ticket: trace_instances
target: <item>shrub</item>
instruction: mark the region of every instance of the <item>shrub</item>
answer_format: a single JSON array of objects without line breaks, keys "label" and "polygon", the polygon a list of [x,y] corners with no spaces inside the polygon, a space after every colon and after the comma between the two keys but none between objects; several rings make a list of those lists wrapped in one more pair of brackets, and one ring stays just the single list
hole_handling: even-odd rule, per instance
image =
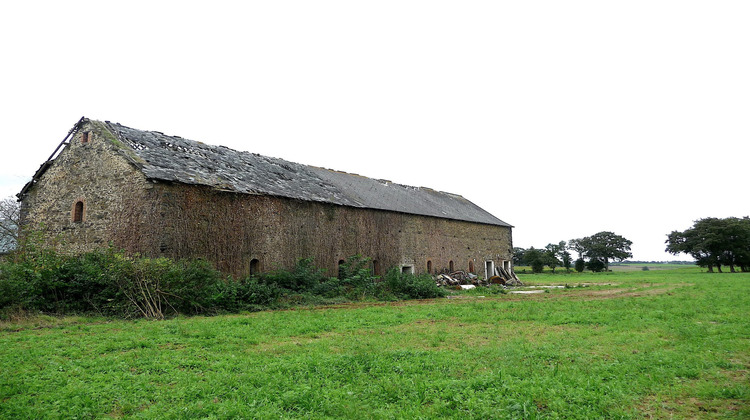
[{"label": "shrub", "polygon": [[252,280],[240,285],[238,297],[238,301],[243,303],[246,305],[269,305],[277,299],[282,294],[279,288],[273,285],[265,285]]},{"label": "shrub", "polygon": [[583,272],[585,269],[585,262],[583,258],[576,259],[574,267],[577,272]]},{"label": "shrub", "polygon": [[604,270],[605,268],[605,263],[602,261],[596,258],[592,258],[586,265],[588,269],[594,272],[600,272]]},{"label": "shrub", "polygon": [[225,277],[204,260],[185,260],[175,261],[165,258],[146,258],[128,255],[110,248],[77,256],[61,255],[52,250],[28,246],[14,255],[10,261],[0,263],[0,308],[5,314],[9,311],[39,311],[58,314],[95,313],[107,316],[161,318],[177,314],[187,314],[250,311],[301,304],[312,304],[369,299],[386,299],[432,298],[446,295],[446,291],[436,286],[431,276],[403,274],[397,269],[391,270],[381,283],[369,268],[369,260],[358,256],[350,257],[341,267],[339,278],[325,278],[322,270],[315,267],[310,259],[301,259],[292,271],[279,270],[256,277],[250,277],[237,281]]},{"label": "shrub", "polygon": [[304,259],[300,259],[292,271],[278,270],[260,276],[260,282],[264,284],[275,285],[281,288],[299,292],[313,289],[326,279],[322,270],[314,266],[312,257]]},{"label": "shrub", "polygon": [[396,268],[387,271],[384,282],[380,283],[385,289],[384,291],[386,295],[391,294],[397,298],[406,299],[420,299],[441,297],[447,295],[445,289],[438,287],[433,279],[429,274],[417,275],[402,272]]},{"label": "shrub", "polygon": [[339,266],[339,278],[330,278],[320,283],[313,292],[318,295],[330,298],[344,296],[351,300],[362,300],[370,297],[374,297],[376,293],[378,277],[373,275],[369,267],[370,259],[355,255],[347,259],[346,262]]}]

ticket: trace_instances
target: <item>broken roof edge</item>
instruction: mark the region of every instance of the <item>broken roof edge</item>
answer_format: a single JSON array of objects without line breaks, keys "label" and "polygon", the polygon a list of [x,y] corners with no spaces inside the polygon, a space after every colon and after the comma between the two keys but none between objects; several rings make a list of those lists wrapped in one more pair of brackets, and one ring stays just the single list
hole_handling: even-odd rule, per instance
[{"label": "broken roof edge", "polygon": [[19,202],[23,200],[25,196],[52,164],[61,151],[61,147],[64,151],[63,145],[68,145],[70,139],[80,128],[85,122],[90,121],[84,116],[82,116],[69,131],[63,140],[58,145],[46,161],[43,162],[28,182],[23,186],[21,190],[16,196]]}]

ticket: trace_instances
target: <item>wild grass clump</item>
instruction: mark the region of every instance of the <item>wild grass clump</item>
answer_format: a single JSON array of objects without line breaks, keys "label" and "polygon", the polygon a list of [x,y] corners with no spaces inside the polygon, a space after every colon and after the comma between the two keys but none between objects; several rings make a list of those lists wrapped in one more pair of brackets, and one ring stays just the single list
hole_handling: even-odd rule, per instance
[{"label": "wild grass clump", "polygon": [[389,272],[383,281],[369,270],[368,260],[357,256],[349,258],[341,267],[338,277],[328,278],[320,268],[315,267],[312,259],[301,259],[293,270],[278,270],[237,280],[224,276],[204,260],[173,260],[165,258],[149,258],[127,255],[113,249],[99,250],[76,256],[60,254],[48,249],[38,249],[30,246],[15,254],[9,261],[0,263],[0,317],[6,318],[28,312],[55,314],[93,314],[110,317],[134,318],[141,317],[159,319],[179,314],[189,315],[249,311],[352,301],[413,299],[442,297],[446,293],[437,287],[430,276],[415,276],[401,273],[397,270]]}]

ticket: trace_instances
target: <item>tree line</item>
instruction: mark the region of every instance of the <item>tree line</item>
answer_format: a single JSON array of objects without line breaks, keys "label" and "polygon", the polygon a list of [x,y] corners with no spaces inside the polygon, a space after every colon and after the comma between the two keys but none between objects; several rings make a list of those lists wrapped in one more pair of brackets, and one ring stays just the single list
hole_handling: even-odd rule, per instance
[{"label": "tree line", "polygon": [[737,266],[743,272],[750,272],[750,218],[746,217],[740,218],[735,217],[723,218],[706,218],[696,221],[692,227],[684,231],[673,231],[667,235],[666,251],[674,255],[684,253],[693,257],[698,265],[708,269],[708,272],[714,272],[714,266],[718,272],[722,272],[722,266],[728,266],[731,272],[735,272]]},{"label": "tree line", "polygon": [[[576,271],[581,272],[587,269],[595,272],[608,271],[610,261],[621,261],[632,256],[631,250],[632,241],[610,231],[603,231],[593,235],[568,241],[561,241],[557,244],[551,243],[543,248],[532,247],[528,249],[518,247],[513,248],[514,256],[514,265],[529,265],[534,273],[541,273],[546,265],[554,272],[557,267],[562,267],[569,272],[572,265]],[[570,251],[574,251],[577,255],[577,259],[573,261]]]}]

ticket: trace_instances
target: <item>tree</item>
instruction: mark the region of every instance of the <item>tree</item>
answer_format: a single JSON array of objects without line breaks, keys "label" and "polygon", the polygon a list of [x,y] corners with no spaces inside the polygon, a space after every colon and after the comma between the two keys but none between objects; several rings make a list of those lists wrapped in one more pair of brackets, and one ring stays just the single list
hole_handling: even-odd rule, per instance
[{"label": "tree", "polygon": [[20,203],[11,197],[0,200],[0,252],[6,252],[15,249],[18,241],[18,237],[20,221]]},{"label": "tree", "polygon": [[560,241],[558,245],[559,249],[558,256],[562,262],[562,266],[567,270],[565,271],[570,271],[572,260],[571,254],[568,251],[568,244],[564,241]]},{"label": "tree", "polygon": [[553,275],[556,267],[560,264],[560,260],[556,258],[564,248],[557,244],[548,244],[544,249],[544,261],[552,270]]},{"label": "tree", "polygon": [[685,253],[691,255],[699,266],[708,268],[708,272],[712,272],[715,266],[720,273],[722,264],[729,266],[731,271],[735,272],[735,266],[739,266],[742,271],[750,271],[750,217],[741,218],[732,217],[727,219],[711,218],[698,219],[692,227],[684,231],[674,231],[667,235],[666,251],[674,255]]},{"label": "tree", "polygon": [[599,260],[603,263],[605,271],[608,271],[609,261],[611,259],[621,261],[632,256],[631,250],[632,241],[608,231],[602,231],[591,236],[576,240],[577,245],[583,249],[583,255],[589,258],[590,262],[595,259]]},{"label": "tree", "polygon": [[532,267],[532,272],[537,273],[542,273],[543,269],[546,262],[545,259],[545,253],[541,250],[536,249],[532,247],[525,251],[524,259],[524,263]]},{"label": "tree", "polygon": [[513,258],[512,256],[513,264],[514,266],[518,266],[523,265],[524,257],[526,250],[523,248],[518,247],[514,247],[513,250]]},{"label": "tree", "polygon": [[582,239],[571,239],[568,243],[568,249],[570,249],[574,251],[578,254],[578,259],[583,259],[585,251],[586,251],[582,243],[581,244]]},{"label": "tree", "polygon": [[750,217],[741,218],[731,217],[722,220],[723,224],[723,229],[721,241],[723,251],[719,259],[720,263],[730,266],[730,272],[735,272],[735,266],[739,266],[742,271],[748,271],[748,264],[750,257]]},{"label": "tree", "polygon": [[567,272],[569,272],[571,268],[572,262],[572,257],[570,253],[566,250],[564,249],[561,253],[562,266],[566,269]]}]

